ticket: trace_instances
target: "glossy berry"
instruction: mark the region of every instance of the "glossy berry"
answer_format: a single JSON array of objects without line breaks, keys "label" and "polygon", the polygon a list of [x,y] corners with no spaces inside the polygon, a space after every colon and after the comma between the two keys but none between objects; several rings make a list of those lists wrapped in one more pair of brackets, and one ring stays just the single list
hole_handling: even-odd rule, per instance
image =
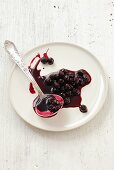
[{"label": "glossy berry", "polygon": [[63,99],[64,98],[66,97],[65,93],[60,93],[60,95]]},{"label": "glossy berry", "polygon": [[64,73],[61,69],[59,72],[59,76],[62,77],[64,76]]},{"label": "glossy berry", "polygon": [[67,91],[66,94],[69,98],[72,94],[72,92],[71,91]]},{"label": "glossy berry", "polygon": [[67,70],[63,68],[64,69],[59,70],[65,73],[67,72]]},{"label": "glossy berry", "polygon": [[65,87],[66,90],[70,90],[70,88],[71,88],[69,84],[66,84]]},{"label": "glossy berry", "polygon": [[76,81],[77,85],[80,86],[84,86],[85,84],[84,80],[81,78],[77,78]]},{"label": "glossy berry", "polygon": [[48,77],[53,80],[54,78],[55,80],[55,74],[52,74]]},{"label": "glossy berry", "polygon": [[54,101],[53,99],[53,105],[57,105],[58,100],[57,102],[56,98]]},{"label": "glossy berry", "polygon": [[53,106],[55,105],[51,105],[48,107],[48,111],[49,110],[52,112],[57,112],[61,107],[61,105],[57,105]]},{"label": "glossy berry", "polygon": [[53,80],[58,80],[59,76],[58,74],[51,74],[49,77]]},{"label": "glossy berry", "polygon": [[76,87],[76,83],[75,82],[71,82],[71,85],[74,87]]},{"label": "glossy berry", "polygon": [[86,113],[88,110],[86,106],[85,105],[81,105],[79,108],[82,113]]},{"label": "glossy berry", "polygon": [[68,97],[64,99],[64,104],[66,104],[66,105],[70,103],[71,101],[69,97]]},{"label": "glossy berry", "polygon": [[91,81],[90,77],[86,74],[83,75],[83,76],[85,83],[89,83]]},{"label": "glossy berry", "polygon": [[70,72],[69,74],[68,74],[70,78],[74,78],[75,77],[75,73]]},{"label": "glossy berry", "polygon": [[65,92],[65,89],[63,85],[60,89],[62,92]]},{"label": "glossy berry", "polygon": [[64,81],[63,79],[59,79],[58,81],[61,85],[62,83],[63,85]]},{"label": "glossy berry", "polygon": [[73,88],[72,94],[74,95],[72,96],[80,96],[80,92],[81,93],[79,89]]},{"label": "glossy berry", "polygon": [[54,94],[56,94],[58,92],[56,88],[52,87],[51,89],[51,93]]},{"label": "glossy berry", "polygon": [[55,74],[55,75],[54,79],[57,80],[59,79],[59,74]]},{"label": "glossy berry", "polygon": [[61,105],[57,105],[59,106],[56,106],[56,111],[58,111],[61,107]]},{"label": "glossy berry", "polygon": [[71,84],[70,86],[70,90],[73,90],[73,86]]},{"label": "glossy berry", "polygon": [[69,81],[69,76],[67,75],[65,75],[64,78],[65,81]]},{"label": "glossy berry", "polygon": [[54,63],[54,59],[53,58],[49,58],[47,62],[48,62],[49,65],[52,65]]},{"label": "glossy berry", "polygon": [[83,76],[83,72],[84,71],[80,70],[77,72],[78,76],[84,77]]},{"label": "glossy berry", "polygon": [[52,80],[49,78],[48,77],[45,81],[46,85],[51,85],[52,84]]},{"label": "glossy berry", "polygon": [[42,63],[45,64],[46,64],[48,60],[44,57],[42,57],[41,60]]},{"label": "glossy berry", "polygon": [[48,110],[52,111],[53,107],[53,105],[49,105],[48,108]]},{"label": "glossy berry", "polygon": [[54,107],[53,105],[52,112],[54,112],[58,111],[58,107],[57,109],[55,105]]},{"label": "glossy berry", "polygon": [[69,80],[70,83],[72,83],[76,80],[74,78],[70,77]]},{"label": "glossy berry", "polygon": [[54,82],[54,87],[56,88],[60,88],[60,84],[56,82]]},{"label": "glossy berry", "polygon": [[61,107],[61,103],[59,103],[58,99],[57,101],[55,97],[49,97],[46,102],[47,108],[49,111],[53,112],[57,112]]},{"label": "glossy berry", "polygon": [[47,99],[46,104],[49,105],[53,103],[53,97],[52,99],[51,97]]}]

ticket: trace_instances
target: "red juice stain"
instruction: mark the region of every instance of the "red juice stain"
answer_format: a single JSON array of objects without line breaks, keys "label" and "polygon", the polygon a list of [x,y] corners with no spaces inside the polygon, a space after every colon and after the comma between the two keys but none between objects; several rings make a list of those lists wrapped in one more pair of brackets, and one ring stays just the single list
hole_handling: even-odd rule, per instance
[{"label": "red juice stain", "polygon": [[31,82],[29,86],[29,91],[33,94],[35,94],[36,93],[32,84]]}]

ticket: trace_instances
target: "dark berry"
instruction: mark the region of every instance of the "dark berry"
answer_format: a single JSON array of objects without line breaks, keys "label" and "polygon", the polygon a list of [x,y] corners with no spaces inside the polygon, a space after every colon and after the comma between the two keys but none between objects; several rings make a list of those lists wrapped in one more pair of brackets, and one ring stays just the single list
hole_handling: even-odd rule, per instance
[{"label": "dark berry", "polygon": [[53,105],[57,105],[57,100],[55,100],[57,99],[53,100]]},{"label": "dark berry", "polygon": [[59,72],[59,76],[62,77],[64,77],[64,72],[60,70]]},{"label": "dark berry", "polygon": [[53,105],[49,105],[48,108],[48,110],[52,111],[53,109]]},{"label": "dark berry", "polygon": [[75,73],[71,72],[68,74],[70,78],[74,78],[75,77]]},{"label": "dark berry", "polygon": [[86,106],[85,105],[81,105],[79,108],[82,113],[86,113],[88,110]]},{"label": "dark berry", "polygon": [[59,77],[59,75],[57,74],[51,74],[49,77],[53,80],[57,80]]},{"label": "dark berry", "polygon": [[69,98],[72,94],[72,92],[71,91],[67,91],[66,94]]},{"label": "dark berry", "polygon": [[77,89],[73,88],[72,93],[74,97],[77,93]]},{"label": "dark berry", "polygon": [[52,87],[51,89],[51,93],[54,94],[58,92],[58,90],[56,88]]},{"label": "dark berry", "polygon": [[62,83],[63,85],[64,81],[63,79],[59,79],[58,81],[61,85]]},{"label": "dark berry", "polygon": [[41,60],[42,63],[45,64],[46,64],[48,60],[44,57],[42,57]]},{"label": "dark berry", "polygon": [[85,85],[85,81],[82,79],[79,80],[79,85],[84,86]]},{"label": "dark berry", "polygon": [[46,104],[49,105],[53,103],[53,98],[49,97],[51,98],[49,98],[46,100]]},{"label": "dark berry", "polygon": [[65,87],[66,90],[69,90],[71,88],[69,84],[66,84]]},{"label": "dark berry", "polygon": [[55,105],[54,107],[53,105],[52,112],[54,112],[58,111],[58,107],[57,109]]},{"label": "dark berry", "polygon": [[63,68],[64,69],[59,70],[65,73],[69,72],[67,70]]},{"label": "dark berry", "polygon": [[61,107],[61,105],[58,100],[57,100],[53,97],[49,97],[46,102],[48,110],[50,110],[52,112],[57,112]]},{"label": "dark berry", "polygon": [[76,80],[76,84],[79,86],[84,86],[85,84],[84,80],[81,78],[77,78]]},{"label": "dark berry", "polygon": [[52,84],[52,80],[49,78],[48,77],[45,81],[46,85],[51,85]]},{"label": "dark berry", "polygon": [[83,76],[83,72],[84,71],[80,70],[77,72],[78,76],[84,77]]},{"label": "dark berry", "polygon": [[53,58],[49,58],[48,60],[48,64],[51,65],[54,63],[54,59]]},{"label": "dark berry", "polygon": [[65,90],[64,86],[63,86],[59,89],[63,92],[65,91]]},{"label": "dark berry", "polygon": [[60,88],[60,84],[56,82],[54,82],[54,87],[59,88]]},{"label": "dark berry", "polygon": [[76,83],[75,82],[71,82],[71,85],[74,87],[76,87]]},{"label": "dark berry", "polygon": [[89,83],[91,80],[89,76],[90,75],[84,74],[83,76],[85,83]]},{"label": "dark berry", "polygon": [[73,88],[72,84],[71,86],[70,84],[70,90],[74,89]]},{"label": "dark berry", "polygon": [[51,80],[55,79],[55,74],[51,74],[49,77],[51,78],[49,79],[53,79]]},{"label": "dark berry", "polygon": [[69,78],[69,82],[72,83],[76,80],[73,78]]},{"label": "dark berry", "polygon": [[60,69],[60,71],[64,72],[65,71],[64,67],[63,69]]},{"label": "dark berry", "polygon": [[65,75],[64,78],[65,81],[69,81],[69,76],[67,75]]},{"label": "dark berry", "polygon": [[57,105],[56,107],[56,111],[58,111],[61,107],[61,105]]},{"label": "dark berry", "polygon": [[52,112],[56,112],[57,111],[55,106],[54,108],[53,106],[52,111]]},{"label": "dark berry", "polygon": [[76,76],[75,81],[76,86],[77,86],[79,82],[79,78],[77,77]]},{"label": "dark berry", "polygon": [[60,95],[63,99],[64,98],[66,97],[65,93],[60,93]]},{"label": "dark berry", "polygon": [[70,103],[71,101],[69,97],[68,97],[64,99],[64,102],[66,105]]},{"label": "dark berry", "polygon": [[80,92],[81,93],[79,89],[75,89],[75,87],[72,92],[73,96],[80,96]]},{"label": "dark berry", "polygon": [[66,74],[70,72],[66,69],[64,69],[64,73]]},{"label": "dark berry", "polygon": [[55,79],[58,80],[59,78],[59,74],[55,74]]}]

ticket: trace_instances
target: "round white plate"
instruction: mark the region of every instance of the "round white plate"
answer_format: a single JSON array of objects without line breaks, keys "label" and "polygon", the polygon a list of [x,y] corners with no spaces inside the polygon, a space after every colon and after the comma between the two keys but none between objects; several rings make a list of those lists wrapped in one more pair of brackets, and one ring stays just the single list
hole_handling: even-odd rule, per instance
[{"label": "round white plate", "polygon": [[25,55],[24,60],[28,66],[30,62],[33,57],[38,53],[43,54],[49,47],[49,49],[48,53],[49,57],[53,57],[55,61],[55,64],[50,66],[51,65],[47,65],[39,64],[42,69],[42,75],[48,74],[48,73],[59,70],[59,69],[64,68],[71,70],[73,70],[84,69],[88,71],[92,78],[92,80],[90,84],[83,88],[82,93],[82,104],[83,104],[87,105],[88,109],[88,113],[81,113],[78,108],[69,108],[60,110],[60,111],[56,116],[49,118],[42,118],[36,115],[32,107],[32,103],[36,95],[29,92],[29,82],[25,76],[17,66],[15,68],[12,73],[10,83],[10,96],[11,102],[13,106],[16,111],[25,121],[34,126],[41,129],[51,131],[63,131],[72,129],[80,126],[86,123],[94,117],[98,112],[101,108],[106,98],[108,86],[107,83],[107,79],[103,69],[100,63],[99,62],[91,53],[84,49],[76,45],[65,43],[49,43],[51,44],[46,44],[38,47],[30,51]]}]

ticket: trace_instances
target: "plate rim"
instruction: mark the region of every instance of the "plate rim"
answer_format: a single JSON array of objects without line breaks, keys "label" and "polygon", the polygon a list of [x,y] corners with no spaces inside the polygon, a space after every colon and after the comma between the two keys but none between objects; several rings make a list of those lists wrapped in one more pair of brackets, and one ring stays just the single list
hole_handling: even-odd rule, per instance
[{"label": "plate rim", "polygon": [[51,42],[49,43],[42,44],[40,45],[35,47],[22,55],[23,58],[27,57],[28,55],[34,51],[36,51],[36,49],[41,48],[45,46],[52,45],[68,45],[76,47],[91,55],[91,57],[93,57],[96,61],[100,67],[102,71],[103,75],[103,79],[105,83],[105,92],[104,97],[96,112],[90,116],[86,118],[79,121],[79,123],[77,122],[75,126],[75,124],[70,127],[64,127],[61,129],[57,129],[59,130],[52,128],[54,129],[48,129],[41,127],[39,127],[33,124],[29,121],[22,117],[18,112],[16,108],[15,108],[13,103],[11,99],[11,87],[10,89],[11,83],[11,79],[16,66],[15,62],[12,69],[9,80],[9,94],[10,102],[13,108],[17,114],[18,115],[27,123],[32,126],[39,129],[47,131],[58,132],[67,131],[78,128],[86,124],[91,120],[99,113],[103,106],[105,102],[108,92],[108,78],[105,70],[104,69],[104,68],[101,63],[96,57],[95,55],[85,48],[79,45],[73,43],[63,42]]}]

